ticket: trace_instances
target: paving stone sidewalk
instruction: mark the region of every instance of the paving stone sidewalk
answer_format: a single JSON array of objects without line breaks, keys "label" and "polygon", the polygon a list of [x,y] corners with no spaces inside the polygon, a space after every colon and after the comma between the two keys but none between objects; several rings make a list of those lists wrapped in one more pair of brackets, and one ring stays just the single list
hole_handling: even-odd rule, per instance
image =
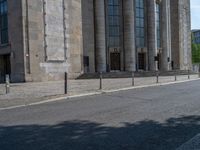
[{"label": "paving stone sidewalk", "polygon": [[[0,108],[11,107],[11,106],[22,105],[38,102],[46,100],[52,98],[56,98],[62,96],[64,96],[64,81],[57,81],[53,82],[47,82],[31,83],[27,83],[11,84],[10,90],[10,94],[5,94],[5,85],[3,84],[0,85]],[[69,80],[68,83],[68,95],[70,96],[84,94],[88,93],[97,92],[99,91],[99,83],[100,83],[99,79],[89,79],[85,80]],[[133,86],[132,85],[132,79],[130,78],[118,78],[116,79],[103,79],[103,90],[111,90],[129,87]],[[156,83],[156,77],[144,77],[142,78],[135,78],[135,86],[147,85],[151,85]],[[163,77],[159,77],[159,83],[163,83],[172,82],[175,80],[175,76],[161,76]],[[181,76],[177,76],[177,81],[184,80],[188,80],[188,76],[187,75],[183,75]],[[199,75],[191,75],[190,78],[193,79],[197,79]]]}]

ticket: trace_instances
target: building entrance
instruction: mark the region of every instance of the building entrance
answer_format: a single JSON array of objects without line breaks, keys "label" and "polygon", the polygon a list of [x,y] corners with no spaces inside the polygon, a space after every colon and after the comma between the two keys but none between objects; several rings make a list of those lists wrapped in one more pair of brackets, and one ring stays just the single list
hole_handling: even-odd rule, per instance
[{"label": "building entrance", "polygon": [[144,53],[138,53],[138,69],[141,70],[145,70],[146,68],[146,54]]},{"label": "building entrance", "polygon": [[11,71],[10,67],[11,69],[10,64],[10,55],[0,55],[0,83],[5,82],[5,76],[6,74],[10,74],[11,72]]},{"label": "building entrance", "polygon": [[114,52],[116,53],[110,53],[110,70],[113,71],[120,71],[121,70],[120,67],[120,53],[118,52]]},{"label": "building entrance", "polygon": [[157,54],[158,60],[158,70],[162,69],[161,68],[161,61],[162,57],[161,59],[161,53],[159,53]]}]

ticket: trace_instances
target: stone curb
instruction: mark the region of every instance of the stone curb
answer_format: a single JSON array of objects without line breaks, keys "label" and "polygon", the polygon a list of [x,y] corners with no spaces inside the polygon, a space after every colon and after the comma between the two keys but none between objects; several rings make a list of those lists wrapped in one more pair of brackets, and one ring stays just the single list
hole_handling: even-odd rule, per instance
[{"label": "stone curb", "polygon": [[89,96],[104,94],[108,93],[112,93],[122,91],[137,89],[145,88],[150,87],[155,87],[159,86],[170,85],[175,84],[188,82],[200,80],[199,77],[198,79],[194,79],[178,81],[174,82],[162,83],[153,84],[149,85],[136,86],[132,87],[123,88],[112,90],[104,90],[88,93],[76,95],[70,96],[63,96],[56,98],[51,98],[48,100],[46,100],[38,102],[28,104],[13,106],[2,108],[0,108],[0,111],[13,109],[23,107],[38,105],[47,103],[59,101],[68,99],[68,100],[70,99],[82,97]]}]

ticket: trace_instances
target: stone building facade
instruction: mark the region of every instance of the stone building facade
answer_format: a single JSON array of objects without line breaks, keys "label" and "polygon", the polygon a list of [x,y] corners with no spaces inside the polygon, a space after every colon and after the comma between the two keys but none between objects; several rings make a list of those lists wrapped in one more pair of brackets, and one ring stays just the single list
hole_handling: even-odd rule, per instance
[{"label": "stone building facade", "polygon": [[15,82],[38,81],[58,80],[64,78],[64,72],[68,72],[70,78],[74,78],[84,73],[106,72],[129,71],[150,71],[161,70],[165,71],[175,69],[189,69],[191,65],[190,20],[190,0],[55,0],[0,0],[3,10],[0,17],[1,22],[0,67],[1,79],[7,74],[11,74],[11,80]]}]

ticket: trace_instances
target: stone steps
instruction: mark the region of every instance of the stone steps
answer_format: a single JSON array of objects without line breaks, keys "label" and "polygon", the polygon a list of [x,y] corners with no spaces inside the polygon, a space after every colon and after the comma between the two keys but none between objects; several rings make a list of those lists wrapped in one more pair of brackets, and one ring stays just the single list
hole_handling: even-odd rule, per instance
[{"label": "stone steps", "polygon": [[[103,73],[103,78],[130,78],[132,77],[132,73],[130,72],[110,72],[108,73]],[[178,75],[188,75],[188,71],[183,70],[180,70],[176,71],[165,71],[159,72],[159,76],[174,76],[175,74]],[[144,72],[135,72],[135,77],[147,77],[156,76],[157,72],[155,71],[146,71]],[[76,79],[95,79],[99,78],[99,73],[86,73],[84,74],[83,74]],[[190,74],[196,74],[196,72],[190,72]]]}]

